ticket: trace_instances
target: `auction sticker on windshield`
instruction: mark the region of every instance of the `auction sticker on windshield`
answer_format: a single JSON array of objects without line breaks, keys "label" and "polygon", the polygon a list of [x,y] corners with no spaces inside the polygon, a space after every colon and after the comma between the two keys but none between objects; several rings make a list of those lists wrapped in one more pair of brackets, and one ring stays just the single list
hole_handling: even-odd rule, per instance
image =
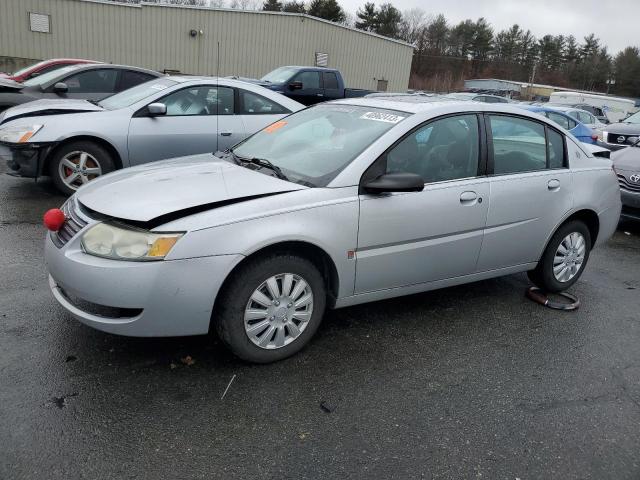
[{"label": "auction sticker on windshield", "polygon": [[359,118],[395,124],[403,120],[405,117],[393,114],[386,113],[380,112],[366,112]]},{"label": "auction sticker on windshield", "polygon": [[267,133],[272,133],[279,129],[283,127],[287,124],[287,122],[282,120],[274,123],[263,129]]}]

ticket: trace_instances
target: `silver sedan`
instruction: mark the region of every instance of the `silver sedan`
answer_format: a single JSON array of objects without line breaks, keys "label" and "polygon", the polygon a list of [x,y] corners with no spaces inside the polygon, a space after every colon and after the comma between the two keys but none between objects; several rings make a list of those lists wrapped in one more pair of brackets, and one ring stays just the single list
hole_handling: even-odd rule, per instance
[{"label": "silver sedan", "polygon": [[51,290],[59,303],[81,322],[107,332],[135,336],[167,336],[205,334],[212,327],[236,355],[253,362],[271,362],[288,356],[302,348],[316,332],[326,308],[337,308],[527,271],[534,284],[554,293],[571,287],[584,271],[591,249],[607,240],[617,227],[621,206],[617,180],[609,159],[595,157],[575,138],[544,117],[514,107],[415,97],[343,100],[315,106],[275,122],[224,154],[193,156],[115,172],[85,186],[63,206],[63,212],[51,212],[45,252]]},{"label": "silver sedan", "polygon": [[82,100],[40,100],[11,108],[0,115],[0,156],[6,156],[10,174],[26,177],[51,176],[55,185],[64,193],[71,194],[82,185],[99,176],[121,168],[179,156],[224,150],[287,114],[301,110],[304,106],[282,95],[256,85],[228,79],[181,77],[163,77],[142,84],[98,102]]}]

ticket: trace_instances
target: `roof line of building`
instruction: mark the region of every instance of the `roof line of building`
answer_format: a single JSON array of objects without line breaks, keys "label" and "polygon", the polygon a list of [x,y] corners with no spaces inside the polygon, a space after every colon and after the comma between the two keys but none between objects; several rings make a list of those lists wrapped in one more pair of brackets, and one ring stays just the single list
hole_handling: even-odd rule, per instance
[{"label": "roof line of building", "polygon": [[96,3],[108,5],[123,6],[132,8],[153,7],[202,10],[259,14],[298,17],[328,24],[340,28],[366,35],[379,38],[383,40],[399,44],[413,49],[416,46],[403,41],[383,36],[376,33],[363,30],[333,22],[325,19],[306,14],[290,12],[280,12],[256,10],[250,10],[212,7],[192,5],[178,5],[158,3],[141,2],[137,4],[133,4],[106,0],[78,0],[89,3]]}]

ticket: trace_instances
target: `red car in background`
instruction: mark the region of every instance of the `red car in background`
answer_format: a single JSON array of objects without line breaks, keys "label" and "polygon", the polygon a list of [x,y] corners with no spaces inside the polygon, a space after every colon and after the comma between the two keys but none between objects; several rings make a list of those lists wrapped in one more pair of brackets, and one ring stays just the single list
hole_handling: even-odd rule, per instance
[{"label": "red car in background", "polygon": [[76,64],[103,63],[91,60],[81,59],[62,58],[58,59],[51,59],[42,61],[19,70],[12,74],[8,74],[0,73],[0,78],[9,79],[20,83],[26,80],[62,67]]}]

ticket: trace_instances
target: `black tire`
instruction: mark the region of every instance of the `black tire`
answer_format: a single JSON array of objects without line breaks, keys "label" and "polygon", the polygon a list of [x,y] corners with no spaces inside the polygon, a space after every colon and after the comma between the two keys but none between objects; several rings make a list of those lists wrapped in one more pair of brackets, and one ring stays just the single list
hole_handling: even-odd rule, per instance
[{"label": "black tire", "polygon": [[[589,258],[591,247],[591,237],[590,232],[586,225],[581,221],[577,220],[573,220],[562,225],[554,234],[548,244],[537,266],[534,270],[528,272],[529,279],[537,286],[546,292],[553,293],[558,293],[566,290],[572,286],[580,277],[585,269]],[[567,236],[574,232],[582,235],[585,242],[585,248],[584,259],[578,272],[570,280],[563,282],[559,281],[555,276],[553,271],[554,265],[554,258],[560,244]]]},{"label": "black tire", "polygon": [[[262,258],[256,258],[239,267],[224,287],[216,304],[213,322],[219,337],[235,355],[244,360],[256,363],[270,363],[289,357],[304,347],[314,335],[322,320],[326,304],[326,288],[323,278],[318,269],[311,261],[293,254],[285,253],[275,253]],[[309,286],[313,295],[313,310],[306,326],[297,337],[288,344],[274,349],[265,349],[253,343],[245,330],[244,314],[248,303],[255,290],[271,277],[288,273],[300,276]]]},{"label": "black tire", "polygon": [[[68,143],[55,150],[49,160],[49,173],[56,188],[65,195],[72,195],[78,188],[70,188],[65,182],[62,177],[60,164],[67,155],[76,152],[85,152],[93,158],[88,161],[92,167],[93,163],[97,163],[101,170],[100,176],[115,170],[115,163],[113,157],[105,148],[100,145],[90,141],[83,141],[81,140]],[[96,177],[91,175],[86,177],[90,180]]]}]

